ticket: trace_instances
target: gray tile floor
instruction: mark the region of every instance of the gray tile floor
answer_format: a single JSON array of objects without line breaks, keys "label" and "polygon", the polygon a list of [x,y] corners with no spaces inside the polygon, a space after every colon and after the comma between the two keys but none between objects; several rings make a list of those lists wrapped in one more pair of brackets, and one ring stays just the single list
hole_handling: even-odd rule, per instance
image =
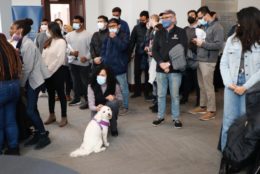
[{"label": "gray tile floor", "polygon": [[[128,115],[119,117],[118,123],[119,133],[119,137],[109,137],[110,146],[106,151],[88,156],[79,158],[73,158],[69,157],[69,153],[80,146],[85,128],[90,119],[90,114],[89,110],[79,110],[78,107],[68,107],[68,113],[69,125],[63,128],[59,128],[57,123],[45,127],[49,130],[52,143],[44,149],[37,151],[30,148],[21,148],[22,155],[48,160],[58,163],[73,169],[82,174],[99,174],[103,173],[108,174],[214,174],[218,173],[219,163],[221,155],[217,150],[217,146],[222,115],[223,93],[221,89],[217,94],[217,104],[218,110],[216,119],[206,122],[199,121],[197,116],[189,114],[188,110],[192,109],[195,102],[195,96],[191,95],[189,103],[181,107],[181,114],[184,125],[183,129],[175,129],[170,118],[170,107],[168,102],[166,120],[164,124],[154,128],[151,124],[156,115],[151,113],[148,108],[152,103],[144,101],[143,97],[135,99],[130,99],[130,110]],[[48,105],[47,98],[40,98],[38,103],[40,112],[44,121],[48,115]],[[56,111],[57,119],[60,120],[60,104],[56,101]]]}]

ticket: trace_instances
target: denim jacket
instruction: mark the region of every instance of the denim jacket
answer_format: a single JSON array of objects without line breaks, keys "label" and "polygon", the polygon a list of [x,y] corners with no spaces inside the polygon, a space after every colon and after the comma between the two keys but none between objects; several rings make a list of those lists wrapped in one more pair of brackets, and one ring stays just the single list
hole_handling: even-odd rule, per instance
[{"label": "denim jacket", "polygon": [[[220,65],[220,69],[223,81],[225,86],[227,87],[231,84],[237,84],[239,70],[241,58],[242,51],[242,47],[241,43],[239,39],[235,38],[234,39],[235,35],[232,35],[232,36],[228,38],[221,60]],[[249,51],[245,52],[244,57],[244,66],[246,82],[243,86],[247,89],[251,87],[259,81],[260,81],[260,45],[256,43],[251,48],[252,52]]]}]

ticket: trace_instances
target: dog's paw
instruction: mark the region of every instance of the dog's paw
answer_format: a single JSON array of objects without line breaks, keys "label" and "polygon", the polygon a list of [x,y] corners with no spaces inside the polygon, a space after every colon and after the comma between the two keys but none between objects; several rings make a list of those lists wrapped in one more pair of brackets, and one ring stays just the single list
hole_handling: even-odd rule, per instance
[{"label": "dog's paw", "polygon": [[109,147],[109,143],[107,142],[108,143],[104,143],[105,148],[106,147]]},{"label": "dog's paw", "polygon": [[70,152],[70,157],[74,157],[72,158],[78,157],[78,154],[74,152],[72,152],[71,154]]}]

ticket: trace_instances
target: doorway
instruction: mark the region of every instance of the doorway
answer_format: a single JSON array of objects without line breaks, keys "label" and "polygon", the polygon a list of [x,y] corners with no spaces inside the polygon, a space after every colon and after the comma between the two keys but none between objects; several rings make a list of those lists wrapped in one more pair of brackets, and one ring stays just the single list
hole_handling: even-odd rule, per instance
[{"label": "doorway", "polygon": [[58,18],[62,19],[64,24],[72,24],[73,17],[76,15],[79,15],[84,17],[85,19],[85,0],[42,0],[42,4],[44,11],[44,18],[49,19],[47,20],[52,21],[57,18]]}]

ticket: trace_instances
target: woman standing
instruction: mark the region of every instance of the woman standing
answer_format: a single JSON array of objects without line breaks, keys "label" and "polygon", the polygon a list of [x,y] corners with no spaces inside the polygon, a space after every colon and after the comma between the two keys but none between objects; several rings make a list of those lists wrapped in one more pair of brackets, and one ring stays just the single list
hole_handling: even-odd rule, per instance
[{"label": "woman standing", "polygon": [[18,129],[16,121],[16,105],[19,98],[20,87],[19,76],[21,69],[21,63],[19,58],[17,55],[15,50],[11,44],[9,44],[4,34],[0,34],[0,153],[1,155],[4,143],[4,137],[6,137],[8,141],[8,148],[5,152],[5,154],[14,155],[19,155],[18,140]]},{"label": "woman standing", "polygon": [[67,104],[64,89],[65,77],[64,79],[65,73],[65,66],[66,42],[62,36],[60,26],[55,22],[51,22],[48,26],[48,31],[47,29],[46,33],[49,38],[46,42],[44,46],[44,49],[42,55],[44,63],[47,65],[50,76],[51,74],[50,78],[46,79],[46,85],[48,93],[49,111],[50,115],[45,124],[50,124],[56,121],[55,111],[55,91],[57,92],[61,105],[62,118],[60,123],[59,124],[60,128],[64,126],[68,123],[67,118]]},{"label": "woman standing", "polygon": [[88,99],[89,107],[92,112],[92,116],[93,115],[101,109],[101,107],[105,105],[111,108],[112,112],[112,118],[110,121],[111,131],[111,135],[114,136],[118,136],[117,123],[118,114],[119,108],[119,100],[122,100],[122,96],[121,91],[119,85],[118,85],[115,77],[112,73],[107,67],[102,65],[98,67],[93,75],[91,82],[91,83],[88,87]]},{"label": "woman standing", "polygon": [[27,35],[31,30],[31,26],[34,22],[30,19],[25,19],[23,20],[19,20],[14,23],[17,25],[17,30],[16,34],[21,37],[22,37],[19,42],[21,42],[20,52],[21,54],[23,65],[21,82],[21,86],[24,87],[25,93],[26,91],[27,104],[26,108],[27,114],[31,120],[33,125],[35,129],[35,133],[31,139],[25,143],[25,146],[35,145],[35,149],[40,149],[50,144],[50,140],[48,136],[49,132],[45,130],[44,126],[37,107],[38,95],[44,82],[44,78],[48,75],[44,73],[42,67],[42,60],[40,52],[31,39],[29,39]]},{"label": "woman standing", "polygon": [[223,54],[220,65],[221,74],[224,82],[225,87],[224,96],[224,107],[223,124],[221,138],[221,146],[222,152],[226,146],[227,138],[227,132],[232,123],[239,117],[246,113],[245,100],[245,92],[260,80],[260,10],[254,7],[249,7],[241,10],[237,13],[237,18],[238,22],[236,32],[235,34],[228,38]]}]

